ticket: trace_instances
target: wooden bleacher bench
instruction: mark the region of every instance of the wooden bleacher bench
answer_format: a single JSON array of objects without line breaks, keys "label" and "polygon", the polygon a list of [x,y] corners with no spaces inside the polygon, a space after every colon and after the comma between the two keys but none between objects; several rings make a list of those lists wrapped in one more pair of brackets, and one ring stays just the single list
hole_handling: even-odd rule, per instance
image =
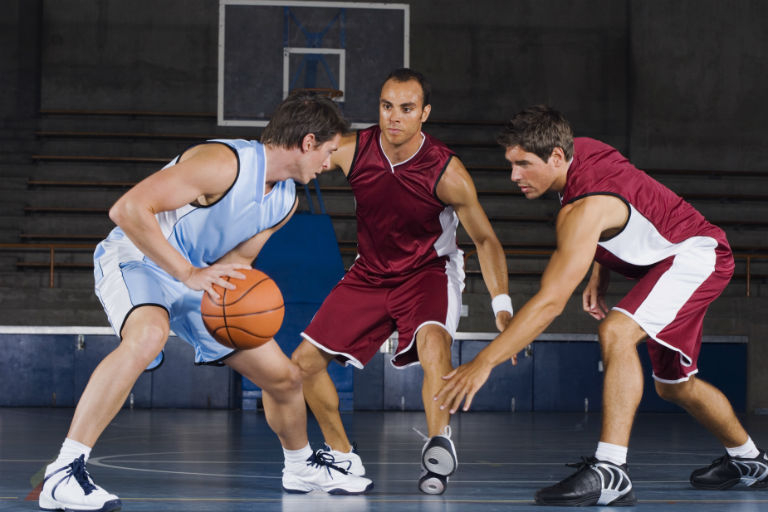
[{"label": "wooden bleacher bench", "polygon": [[164,164],[168,162],[170,158],[160,157],[125,157],[101,155],[32,155],[31,158],[36,161],[47,162],[91,162],[114,163],[143,163]]},{"label": "wooden bleacher bench", "polygon": [[216,113],[212,112],[179,112],[157,111],[140,111],[118,110],[95,110],[73,109],[41,109],[39,114],[47,116],[65,115],[66,116],[116,116],[139,117],[171,117],[194,118],[216,118]]}]

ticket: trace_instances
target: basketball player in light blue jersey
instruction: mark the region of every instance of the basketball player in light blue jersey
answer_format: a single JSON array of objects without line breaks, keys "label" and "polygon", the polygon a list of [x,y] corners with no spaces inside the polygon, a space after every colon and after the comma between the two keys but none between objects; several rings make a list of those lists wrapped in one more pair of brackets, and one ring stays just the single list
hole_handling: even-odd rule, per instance
[{"label": "basketball player in light blue jersey", "polygon": [[217,299],[213,284],[229,289],[236,288],[224,278],[244,278],[240,270],[249,268],[272,233],[285,224],[297,208],[294,180],[305,184],[330,166],[330,157],[348,125],[331,99],[305,93],[291,95],[279,105],[262,136],[262,142],[239,140],[214,140],[188,149],[164,168],[137,184],[112,206],[109,217],[118,225],[98,246],[94,255],[96,292],[121,343],[96,368],[78,404],[66,439],[56,460],[47,467],[38,506],[45,510],[90,511],[110,512],[122,508],[119,498],[93,483],[85,467],[93,445],[123,405],[137,378],[159,357],[171,329],[194,347],[197,364],[226,364],[262,388],[266,420],[280,440],[286,457],[281,485],[288,492],[362,493],[373,487],[370,480],[350,474],[312,453],[306,431],[306,412],[299,370],[283,353],[274,339],[259,347],[247,350],[232,350],[217,343],[203,327],[199,303],[204,292]]}]

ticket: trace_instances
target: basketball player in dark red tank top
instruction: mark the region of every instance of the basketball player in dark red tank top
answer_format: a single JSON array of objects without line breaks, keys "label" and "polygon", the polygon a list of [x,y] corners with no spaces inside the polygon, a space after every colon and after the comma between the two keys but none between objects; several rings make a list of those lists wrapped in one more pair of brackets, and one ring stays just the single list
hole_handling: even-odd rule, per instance
[{"label": "basketball player in dark red tank top", "polygon": [[[585,458],[574,475],[535,494],[538,505],[633,505],[636,501],[626,462],[631,426],[643,392],[643,375],[635,345],[647,339],[657,394],[687,410],[722,442],[728,452],[708,467],[695,470],[690,477],[692,486],[702,489],[726,489],[740,482],[754,488],[768,487],[768,455],[757,447],[738,420],[727,398],[716,388],[697,377],[696,361],[701,347],[702,324],[706,310],[729,282],[735,264],[724,231],[708,222],[694,207],[635,167],[615,149],[594,139],[573,137],[570,125],[559,112],[539,105],[517,114],[498,138],[512,167],[511,178],[530,200],[548,191],[559,192],[562,206],[557,219],[557,246],[543,275],[539,292],[518,312],[505,330],[470,362],[456,369],[435,400],[455,412],[463,399],[465,411],[492,368],[533,341],[563,309],[567,301],[592,265],[593,271],[583,294],[583,310],[601,322],[599,336],[605,368],[602,433],[594,457]],[[604,300],[610,269],[638,282],[609,313]]]},{"label": "basketball player in dark red tank top", "polygon": [[450,435],[449,412],[440,410],[431,398],[441,386],[441,377],[452,370],[450,348],[459,320],[464,276],[462,252],[456,245],[456,228],[460,221],[477,247],[483,277],[491,294],[497,328],[503,329],[511,318],[506,262],[501,246],[479,202],[471,177],[457,157],[442,143],[420,130],[430,113],[429,86],[420,73],[407,69],[395,70],[382,85],[378,125],[344,137],[331,162],[346,174],[355,195],[358,237],[358,258],[343,279],[336,285],[302,335],[304,339],[292,356],[302,370],[305,396],[324,434],[327,452],[341,467],[361,476],[366,470],[346,435],[338,409],[338,394],[326,370],[331,359],[362,369],[394,331],[398,332],[398,349],[391,363],[398,368],[420,363],[424,371],[423,394],[430,439],[421,451],[424,471],[418,487],[427,494],[441,494],[445,489],[448,476],[453,473],[458,463]]}]

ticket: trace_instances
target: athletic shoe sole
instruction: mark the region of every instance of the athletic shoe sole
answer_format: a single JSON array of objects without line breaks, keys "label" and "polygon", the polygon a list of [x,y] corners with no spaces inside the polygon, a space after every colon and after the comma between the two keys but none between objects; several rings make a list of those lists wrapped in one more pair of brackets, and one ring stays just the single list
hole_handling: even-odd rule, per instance
[{"label": "athletic shoe sole", "polygon": [[455,455],[455,450],[450,439],[443,437],[433,437],[430,441],[427,447],[422,454],[422,464],[427,471],[444,476],[449,476],[454,473],[458,465]]},{"label": "athletic shoe sole", "polygon": [[632,490],[630,493],[606,505],[596,505],[600,497],[600,493],[595,493],[575,498],[558,500],[548,499],[542,499],[537,495],[534,502],[538,505],[559,506],[606,506],[610,507],[617,506],[631,506],[636,505],[637,500]]},{"label": "athletic shoe sole", "polygon": [[432,473],[428,473],[419,479],[419,488],[421,492],[431,495],[439,495],[444,493],[447,486],[446,477]]},{"label": "athletic shoe sole", "polygon": [[[351,491],[346,489],[340,488],[335,488],[330,490],[324,491],[328,494],[335,495],[357,495],[364,494],[368,492],[373,489],[375,483],[371,482],[366,488],[360,491]],[[317,489],[290,489],[283,486],[283,490],[288,493],[293,494],[307,494],[316,490]]]},{"label": "athletic shoe sole", "polygon": [[41,496],[38,504],[40,510],[49,511],[84,512],[117,512],[121,510],[121,500],[111,500],[104,503],[101,508],[74,508],[59,504],[59,503]]}]

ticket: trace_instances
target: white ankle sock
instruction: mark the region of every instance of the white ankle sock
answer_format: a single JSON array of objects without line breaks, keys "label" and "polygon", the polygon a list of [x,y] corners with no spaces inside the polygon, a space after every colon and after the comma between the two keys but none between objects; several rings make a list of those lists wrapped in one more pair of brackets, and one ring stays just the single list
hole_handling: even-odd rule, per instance
[{"label": "white ankle sock", "polygon": [[91,452],[91,448],[83,444],[68,438],[66,438],[61,447],[59,455],[52,465],[56,467],[62,467],[71,463],[81,455],[84,455],[84,459],[87,463]]},{"label": "white ankle sock", "polygon": [[628,447],[603,442],[599,442],[594,456],[599,460],[610,462],[620,466],[626,463]]},{"label": "white ankle sock", "polygon": [[306,462],[309,457],[314,453],[308,443],[305,447],[298,450],[288,450],[283,448],[285,463],[285,465],[292,464],[302,464]]},{"label": "white ankle sock", "polygon": [[757,457],[760,452],[751,438],[750,436],[746,443],[740,446],[735,447],[731,448],[727,447],[726,448],[727,453],[732,457],[745,458],[753,458]]}]

